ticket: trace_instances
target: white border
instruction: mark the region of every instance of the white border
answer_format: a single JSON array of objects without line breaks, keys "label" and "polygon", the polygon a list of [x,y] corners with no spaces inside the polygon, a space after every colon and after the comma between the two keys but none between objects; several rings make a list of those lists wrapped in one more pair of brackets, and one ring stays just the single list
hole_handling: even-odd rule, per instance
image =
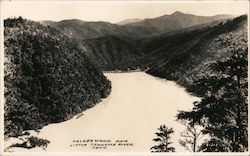
[{"label": "white border", "polygon": [[0,156],[1,156],[3,151],[4,151],[4,145],[3,147],[4,141],[4,35],[3,28],[2,11],[2,1],[0,1]]}]

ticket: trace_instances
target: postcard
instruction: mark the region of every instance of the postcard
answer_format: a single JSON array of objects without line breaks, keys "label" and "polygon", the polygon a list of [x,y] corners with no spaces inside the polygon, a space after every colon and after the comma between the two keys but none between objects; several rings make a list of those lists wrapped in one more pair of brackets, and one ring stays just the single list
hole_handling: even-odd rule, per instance
[{"label": "postcard", "polygon": [[74,1],[66,0],[44,1],[1,1],[1,76],[1,155],[107,155],[111,154],[120,155],[153,155],[157,154],[172,155],[188,155],[199,153],[199,155],[221,154],[232,155],[237,154],[248,155],[248,77],[249,1],[115,1]]}]

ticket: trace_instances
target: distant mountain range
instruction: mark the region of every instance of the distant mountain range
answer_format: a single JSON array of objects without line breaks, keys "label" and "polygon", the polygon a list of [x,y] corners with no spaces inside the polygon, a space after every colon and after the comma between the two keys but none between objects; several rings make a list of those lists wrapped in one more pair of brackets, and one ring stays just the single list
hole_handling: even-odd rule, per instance
[{"label": "distant mountain range", "polygon": [[135,18],[131,18],[133,19],[128,19],[121,21],[116,24],[120,25],[125,25],[134,23],[143,21],[143,19]]},{"label": "distant mountain range", "polygon": [[159,36],[164,36],[173,35],[179,33],[216,25],[229,19],[233,18],[233,15],[200,16],[182,13],[177,11],[172,14],[149,19],[128,19],[115,24],[100,21],[98,22],[86,22],[78,19],[64,20],[59,22],[47,21],[41,21],[42,25],[53,27],[59,30],[70,38],[74,38],[88,58],[96,65],[104,70],[111,70],[118,69],[122,70],[129,69],[133,69],[137,68],[139,59],[141,58],[151,50],[147,42],[151,41],[155,38],[159,39]]},{"label": "distant mountain range", "polygon": [[107,35],[115,35],[128,38],[137,38],[148,37],[168,32],[179,30],[197,25],[205,24],[214,21],[218,21],[223,20],[235,17],[232,15],[227,15],[205,16],[198,16],[189,14],[185,14],[177,11],[170,15],[166,15],[154,18],[149,18],[141,20],[142,19],[129,19],[116,23],[118,24],[114,24],[107,22],[87,22],[76,19],[68,20],[64,20],[59,22],[45,21],[41,21],[42,24],[52,26],[61,30],[70,36],[74,36],[76,38],[83,38],[87,39],[91,38],[95,38]]},{"label": "distant mountain range", "polygon": [[198,16],[189,14],[185,14],[177,11],[170,15],[165,15],[158,17],[150,19],[145,19],[141,21],[127,24],[122,27],[127,30],[129,32],[134,34],[139,37],[149,37],[155,35],[160,35],[158,34],[179,30],[198,25],[209,23],[213,21],[217,21],[226,19],[230,18],[234,18],[233,17],[232,15],[226,15],[206,16]]}]

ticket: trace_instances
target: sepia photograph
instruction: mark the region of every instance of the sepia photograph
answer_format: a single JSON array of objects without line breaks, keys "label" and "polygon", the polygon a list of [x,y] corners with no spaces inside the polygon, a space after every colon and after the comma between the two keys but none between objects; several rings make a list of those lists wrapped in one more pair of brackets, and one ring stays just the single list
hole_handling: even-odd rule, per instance
[{"label": "sepia photograph", "polygon": [[209,155],[219,153],[248,155],[248,62],[249,16],[249,1],[232,0],[216,1],[207,0],[201,1],[170,1],[166,0],[158,1],[114,1],[54,0],[50,1],[42,0],[33,1],[29,0],[4,0],[0,2],[1,10],[1,80],[1,104],[1,134],[0,155],[43,155],[58,154],[71,155],[140,154],[151,155],[162,154],[169,155],[173,154],[188,155],[196,153]]}]

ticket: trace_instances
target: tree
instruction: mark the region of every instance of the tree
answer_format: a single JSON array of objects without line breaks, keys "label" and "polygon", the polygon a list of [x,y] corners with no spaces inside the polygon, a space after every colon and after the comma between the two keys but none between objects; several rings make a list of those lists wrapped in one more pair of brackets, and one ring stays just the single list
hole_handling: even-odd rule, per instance
[{"label": "tree", "polygon": [[193,121],[197,124],[204,126],[203,134],[209,134],[210,140],[205,141],[201,146],[200,150],[205,151],[218,151],[222,152],[227,151],[236,152],[247,151],[248,145],[247,135],[248,133],[247,126],[248,120],[247,115],[248,117],[247,108],[248,110],[247,93],[247,53],[248,49],[241,46],[235,46],[229,50],[232,55],[226,59],[219,62],[212,63],[211,66],[212,74],[202,79],[198,80],[197,84],[205,88],[206,92],[201,101],[194,104],[194,107],[192,111],[188,112],[183,111],[178,114],[178,118],[189,121]]},{"label": "tree", "polygon": [[230,146],[230,144],[218,138],[212,138],[208,140],[207,140],[200,146],[199,151],[208,152],[229,152],[231,151]]},{"label": "tree", "polygon": [[202,135],[202,132],[194,122],[189,123],[184,121],[179,122],[182,123],[186,128],[186,130],[182,132],[181,131],[181,135],[182,139],[179,140],[180,145],[181,145],[187,150],[191,152],[197,152],[198,150],[198,143],[204,135]]},{"label": "tree", "polygon": [[158,128],[159,132],[154,133],[158,136],[152,140],[156,142],[159,142],[159,144],[152,147],[151,148],[151,152],[174,152],[175,150],[175,148],[170,146],[172,142],[170,140],[170,135],[174,132],[172,128],[169,128],[165,126],[167,125],[162,125]]}]

